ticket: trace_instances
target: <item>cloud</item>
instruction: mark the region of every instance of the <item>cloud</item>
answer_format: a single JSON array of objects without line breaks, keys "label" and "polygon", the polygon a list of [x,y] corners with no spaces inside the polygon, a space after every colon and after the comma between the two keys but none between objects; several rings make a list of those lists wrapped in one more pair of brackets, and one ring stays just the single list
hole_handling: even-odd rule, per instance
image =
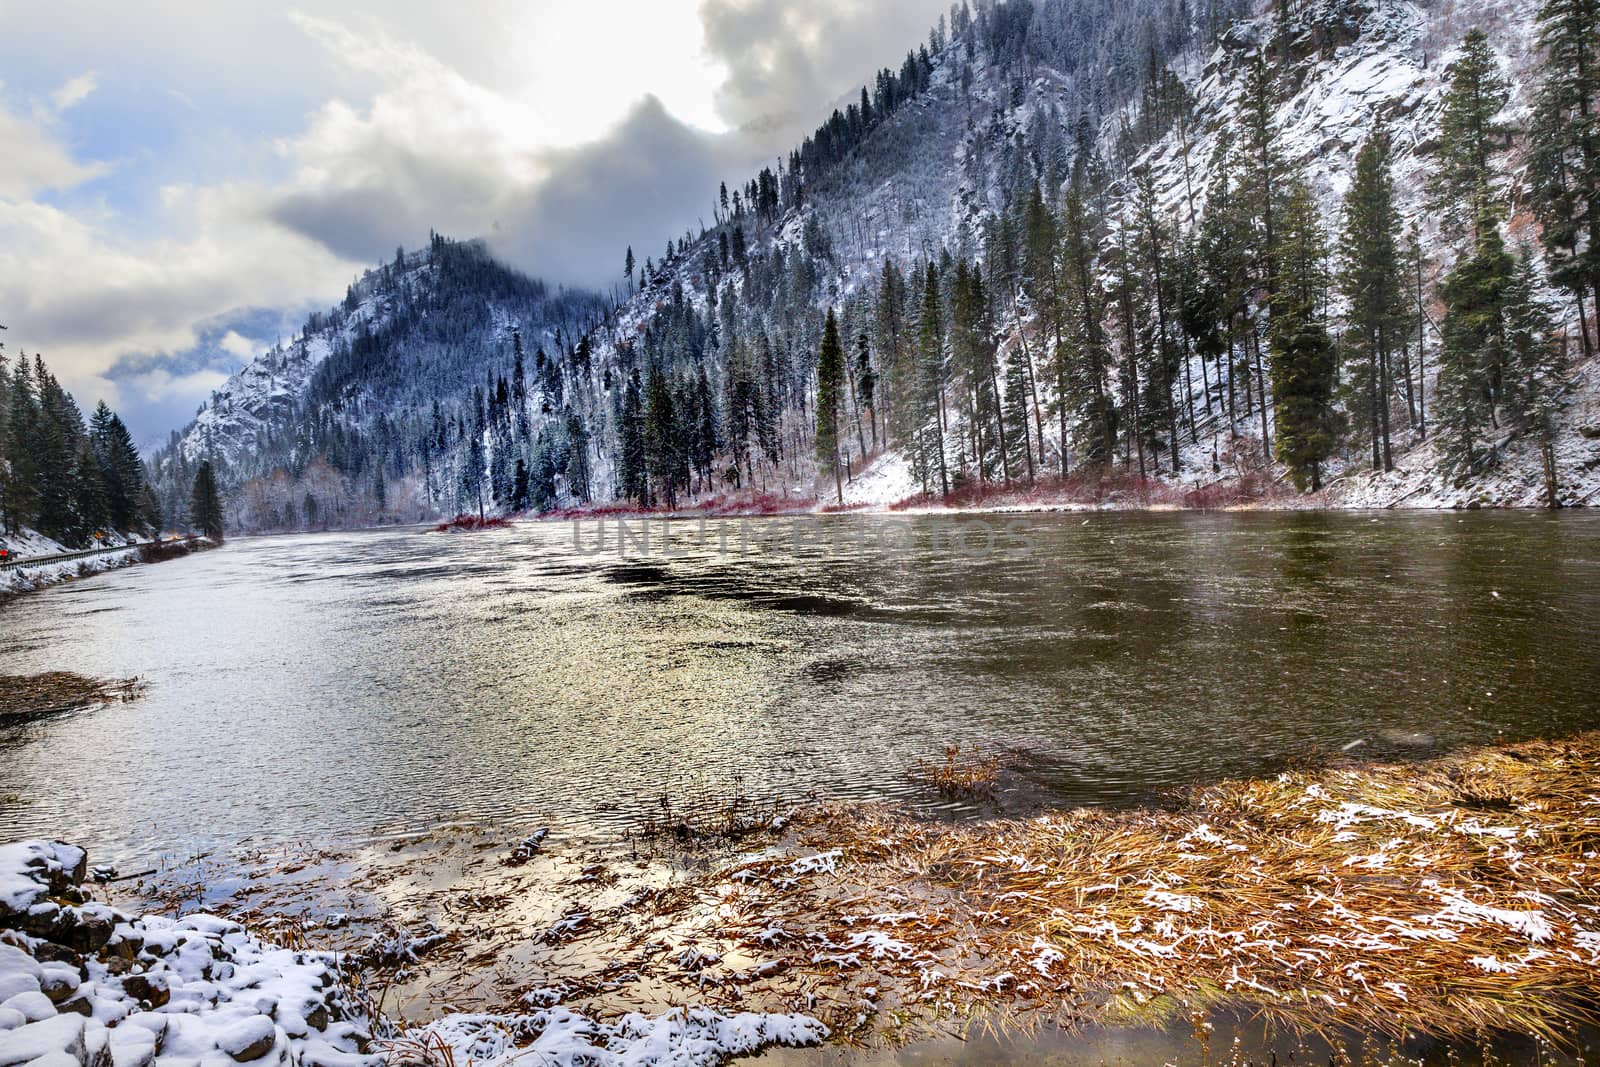
[{"label": "cloud", "polygon": [[139,392],[125,395],[113,370],[128,353],[183,353],[197,344],[203,324],[229,309],[267,304],[304,309],[310,295],[340,291],[354,267],[322,247],[260,218],[259,193],[247,187],[168,189],[165,217],[172,234],[155,240],[133,242],[121,239],[100,220],[37,202],[14,203],[0,198],[0,299],[16,346],[41,351],[61,379],[88,405],[102,398],[116,406],[140,400]]},{"label": "cloud", "polygon": [[51,94],[51,102],[57,115],[84,101],[98,86],[97,76],[91,71],[70,79]]},{"label": "cloud", "polygon": [[[58,142],[49,128],[56,113],[44,105],[35,105],[33,117],[25,118],[12,112],[0,100],[0,149],[5,161],[0,167],[0,201],[28,201],[41,192],[73,188],[107,172],[105,164],[78,164]],[[65,86],[58,94],[67,92]]]},{"label": "cloud", "polygon": [[354,34],[335,23],[298,16],[300,25],[350,71],[377,80],[379,86],[363,107],[332,100],[319,110],[301,136],[282,142],[279,152],[296,163],[293,182],[275,194],[267,211],[273,220],[348,259],[369,262],[390,256],[397,243],[416,245],[431,228],[453,235],[486,235],[500,254],[528,272],[570,284],[604,287],[620,276],[622,249],[631,242],[642,249],[684,232],[728,168],[747,166],[760,155],[742,134],[708,134],[677,119],[655,96],[645,96],[615,125],[592,132],[593,139],[572,148],[541,143],[537,109],[474,82],[414,45]]},{"label": "cloud", "polygon": [[579,148],[547,153],[541,159],[543,176],[513,212],[498,220],[490,236],[491,246],[501,255],[542,276],[578,281],[591,286],[609,286],[621,278],[625,247],[633,246],[640,261],[664,249],[666,241],[692,228],[709,208],[719,175],[748,164],[755,155],[746,139],[736,134],[710,135],[679,122],[653,97],[647,97],[605,138]]},{"label": "cloud", "polygon": [[230,329],[226,331],[218,343],[219,347],[243,361],[254,357],[260,351],[257,343]]},{"label": "cloud", "polygon": [[620,275],[621,250],[631,244],[641,258],[698,223],[721,179],[741,179],[760,162],[784,151],[825,116],[830,100],[860,84],[933,25],[939,3],[883,5],[829,0],[800,6],[767,0],[705,0],[699,11],[707,56],[724,75],[716,99],[732,130],[709,132],[682,122],[652,93],[639,100],[616,124],[593,130],[582,144],[553,146],[539,133],[549,100],[529,101],[476,82],[417,45],[301,14],[292,18],[348,74],[376,87],[360,106],[334,99],[318,110],[302,135],[281,142],[279,152],[295,163],[295,179],[269,207],[271,218],[347,259],[369,262],[390,256],[397,243],[415,245],[432,229],[456,235],[487,235],[498,252],[528,272],[570,284],[607,287]]},{"label": "cloud", "polygon": [[901,0],[891,3],[856,0],[810,0],[802,5],[786,0],[703,0],[700,11],[707,51],[726,67],[728,74],[717,94],[719,110],[735,126],[770,125],[794,135],[809,133],[826,115],[826,105],[870,82],[875,71],[885,66],[899,68],[905,49],[917,47],[948,6],[948,0]]}]

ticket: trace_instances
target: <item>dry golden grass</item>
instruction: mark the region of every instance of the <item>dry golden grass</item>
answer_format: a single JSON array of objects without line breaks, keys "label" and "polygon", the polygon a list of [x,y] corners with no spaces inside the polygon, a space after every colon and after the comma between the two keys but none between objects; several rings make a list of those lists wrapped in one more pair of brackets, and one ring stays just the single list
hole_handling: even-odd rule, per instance
[{"label": "dry golden grass", "polygon": [[919,760],[907,774],[912,780],[931,786],[944,796],[952,798],[967,798],[992,795],[1004,762],[999,755],[973,746],[963,747],[959,744],[946,745],[944,761],[940,762]]},{"label": "dry golden grass", "polygon": [[136,699],[145,687],[138,679],[104,681],[66,672],[57,671],[27,676],[0,675],[0,719],[7,716],[38,714],[75,709],[98,703],[111,703]]},{"label": "dry golden grass", "polygon": [[1351,1027],[1391,1036],[1414,1031],[1452,1038],[1506,1031],[1557,1038],[1574,1024],[1594,1023],[1600,943],[1600,735],[1479,750],[1424,763],[1284,774],[1276,779],[1228,782],[1196,790],[1176,810],[1080,810],[975,826],[934,825],[885,809],[824,809],[800,826],[800,848],[725,871],[714,888],[724,931],[754,953],[794,969],[880,990],[883,1004],[941,1015],[987,1014],[1067,1023],[1182,1020],[1198,1009],[1237,1007],[1313,1033]]},{"label": "dry golden grass", "polygon": [[[716,798],[665,809],[656,840],[569,850],[555,842],[526,865],[506,866],[504,833],[458,840],[446,830],[401,852],[375,848],[363,867],[344,857],[311,857],[310,877],[282,879],[277,891],[239,902],[261,916],[361,884],[370,897],[350,927],[306,928],[293,939],[350,938],[346,958],[361,963],[360,943],[396,923],[450,935],[398,978],[383,968],[367,976],[366,1003],[416,1015],[468,1004],[515,1013],[527,992],[558,990],[564,1003],[600,1019],[691,1003],[734,1010],[803,1011],[827,1023],[841,1042],[900,1041],[951,1028],[1162,1024],[1182,1033],[1214,1016],[1256,1018],[1276,1034],[1436,1035],[1469,1048],[1496,1034],[1527,1034],[1561,1044],[1576,1026],[1596,1023],[1600,950],[1600,732],[1569,739],[1472,750],[1421,763],[1314,769],[1197,788],[1164,807],[1122,811],[1083,809],[984,823],[931,822],[891,807],[844,804],[804,809],[786,822]],[[579,912],[584,917],[555,939],[537,935]],[[420,1064],[429,1051],[396,1047]],[[239,882],[271,887],[268,875]]]}]

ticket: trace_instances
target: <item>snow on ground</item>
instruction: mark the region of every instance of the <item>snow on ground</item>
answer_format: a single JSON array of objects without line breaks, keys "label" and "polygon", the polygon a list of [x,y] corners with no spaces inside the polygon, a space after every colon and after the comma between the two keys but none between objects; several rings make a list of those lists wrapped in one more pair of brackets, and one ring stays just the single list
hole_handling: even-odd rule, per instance
[{"label": "snow on ground", "polygon": [[[1545,507],[1547,503],[1542,460],[1536,441],[1522,439],[1503,442],[1497,466],[1459,486],[1440,475],[1437,451],[1432,440],[1396,457],[1395,470],[1384,475],[1355,468],[1331,486],[1328,503],[1340,507],[1462,508],[1467,507]],[[1592,361],[1577,368],[1564,397],[1565,406],[1554,448],[1559,500],[1562,506],[1600,506],[1600,361]]]},{"label": "snow on ground", "polygon": [[[52,563],[0,570],[0,596],[31,591],[74,578],[131,565],[138,561],[136,549]],[[18,559],[65,554],[77,551],[25,527],[17,534],[0,537],[0,546],[7,549]],[[119,534],[113,534],[104,542],[107,546],[119,544],[134,545],[135,539]]]},{"label": "snow on ground", "polygon": [[914,477],[906,456],[898,452],[886,452],[881,454],[844,485],[844,503],[847,507],[860,505],[881,506],[902,501],[920,492],[921,487]]},{"label": "snow on ground", "polygon": [[520,1062],[591,1067],[706,1067],[774,1045],[812,1045],[827,1037],[827,1028],[808,1016],[679,1008],[654,1018],[631,1013],[613,1022],[594,1021],[555,1004],[517,1016],[454,1014],[399,1033],[352,994],[334,955],[279,947],[261,942],[237,922],[198,912],[175,918],[129,915],[87,898],[87,853],[72,845],[36,840],[0,845],[0,1067],[228,1067],[240,1063],[343,1067],[376,1067],[388,1063],[499,1065]]},{"label": "snow on ground", "polygon": [[236,1062],[318,1063],[328,1067],[356,1067],[374,1060],[359,1054],[368,1039],[363,1015],[343,991],[331,958],[262,944],[233,922],[198,913],[174,920],[157,916],[134,917],[87,899],[82,887],[88,861],[83,849],[43,840],[0,846],[0,1067],[19,1064],[141,1067],[162,1064],[226,1067]]},{"label": "snow on ground", "polygon": [[558,1006],[517,1016],[456,1014],[408,1032],[404,1043],[448,1048],[456,1064],[470,1062],[478,1067],[505,1067],[517,1063],[604,1065],[608,1067],[706,1067],[774,1045],[803,1046],[819,1044],[828,1034],[828,1028],[808,1016],[743,1012],[728,1015],[704,1008],[675,1009],[657,1017],[629,1014],[614,1023],[597,1022]]}]

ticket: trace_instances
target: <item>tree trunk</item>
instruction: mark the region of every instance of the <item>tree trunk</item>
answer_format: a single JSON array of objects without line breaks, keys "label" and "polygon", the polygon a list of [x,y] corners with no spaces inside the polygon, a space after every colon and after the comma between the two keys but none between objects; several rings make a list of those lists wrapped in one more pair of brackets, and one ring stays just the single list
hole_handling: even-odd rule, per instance
[{"label": "tree trunk", "polygon": [[999,440],[999,451],[1004,485],[1009,486],[1010,480],[1009,461],[1006,438],[1004,407],[999,392],[997,378],[997,352],[995,357],[989,360],[989,372],[990,386],[995,407],[997,429]]},{"label": "tree trunk", "polygon": [[1385,471],[1391,471],[1393,466],[1390,423],[1389,399],[1392,392],[1392,380],[1387,347],[1382,340],[1382,332],[1380,329],[1380,397],[1379,418],[1382,435],[1383,466]]},{"label": "tree trunk", "polygon": [[1260,341],[1252,328],[1251,337],[1256,371],[1257,387],[1260,409],[1261,434],[1264,457],[1269,463],[1272,453],[1271,437],[1269,429],[1267,403],[1265,393],[1266,380],[1264,375]]},{"label": "tree trunk", "polygon": [[1548,507],[1553,509],[1561,506],[1559,502],[1556,469],[1552,442],[1547,440],[1541,443],[1541,450],[1547,501]]}]

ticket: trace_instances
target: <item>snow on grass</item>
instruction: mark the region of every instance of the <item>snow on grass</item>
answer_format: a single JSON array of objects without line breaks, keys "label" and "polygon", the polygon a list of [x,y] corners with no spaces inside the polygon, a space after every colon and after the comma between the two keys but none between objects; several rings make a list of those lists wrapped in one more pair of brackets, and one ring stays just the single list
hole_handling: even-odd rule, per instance
[{"label": "snow on grass", "polygon": [[[791,852],[747,861],[715,880],[742,884],[737,895],[715,894],[718,922],[746,946],[824,983],[850,983],[865,975],[894,1002],[935,1004],[952,1013],[1043,1010],[1066,1026],[1106,1023],[1096,991],[1142,1003],[1160,994],[1205,1007],[1225,1000],[1289,1025],[1350,1026],[1391,1034],[1413,1029],[1447,1037],[1486,1028],[1550,1034],[1571,1023],[1600,966],[1600,938],[1591,921],[1600,904],[1591,872],[1596,851],[1574,846],[1600,833],[1600,808],[1592,785],[1600,774],[1600,733],[1563,740],[1475,750],[1420,763],[1283,774],[1274,779],[1223,783],[1197,791],[1181,808],[1123,812],[1087,810],[965,828],[931,824],[888,809],[830,808],[798,818]],[[829,871],[797,880],[791,866],[816,854],[836,856]],[[899,916],[910,904],[922,918],[864,931],[867,915]],[[847,999],[824,1023],[856,1026],[857,1001]],[[961,961],[946,985],[934,964]],[[1492,821],[1478,814],[1486,797],[1497,802]]]}]

